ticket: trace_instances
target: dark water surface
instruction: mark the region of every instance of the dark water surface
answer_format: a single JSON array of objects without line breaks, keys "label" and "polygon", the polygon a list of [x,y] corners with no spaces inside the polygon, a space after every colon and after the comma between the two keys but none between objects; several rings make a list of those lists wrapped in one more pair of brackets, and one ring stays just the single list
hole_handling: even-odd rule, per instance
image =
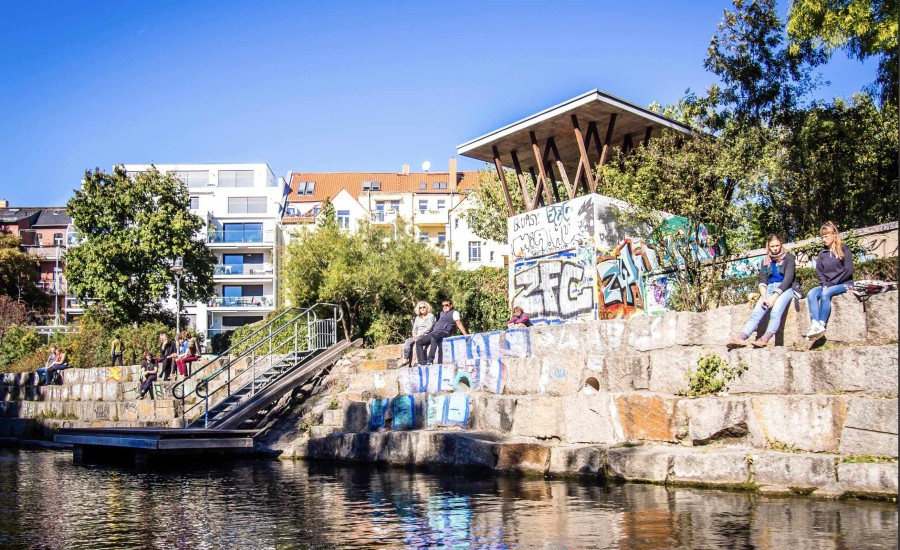
[{"label": "dark water surface", "polygon": [[451,548],[761,548],[797,550],[803,548],[897,548],[898,505],[860,501],[831,502],[801,498],[778,498],[711,490],[671,489],[647,485],[624,485],[426,473],[364,467],[334,467],[311,462],[239,461],[202,469],[136,471],[119,467],[73,467],[69,452],[0,449],[0,548],[330,548],[334,547]]}]

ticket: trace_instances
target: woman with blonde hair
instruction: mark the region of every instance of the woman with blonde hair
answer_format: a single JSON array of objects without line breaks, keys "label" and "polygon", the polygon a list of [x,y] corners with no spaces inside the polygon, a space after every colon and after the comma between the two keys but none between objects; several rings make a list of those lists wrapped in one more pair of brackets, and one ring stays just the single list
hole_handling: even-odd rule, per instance
[{"label": "woman with blonde hair", "polygon": [[818,338],[825,333],[827,322],[831,312],[831,300],[834,296],[845,293],[853,284],[852,278],[854,269],[853,264],[852,254],[848,246],[842,243],[838,227],[830,221],[820,227],[820,238],[824,247],[817,255],[815,270],[821,284],[808,292],[808,304],[810,316],[810,329],[806,336],[810,339]]},{"label": "woman with blonde hair", "polygon": [[427,301],[420,301],[415,305],[412,326],[412,337],[406,339],[403,345],[402,353],[402,357],[405,361],[404,365],[407,366],[411,365],[414,347],[416,342],[422,337],[430,333],[435,322],[435,317],[432,312],[432,307]]}]

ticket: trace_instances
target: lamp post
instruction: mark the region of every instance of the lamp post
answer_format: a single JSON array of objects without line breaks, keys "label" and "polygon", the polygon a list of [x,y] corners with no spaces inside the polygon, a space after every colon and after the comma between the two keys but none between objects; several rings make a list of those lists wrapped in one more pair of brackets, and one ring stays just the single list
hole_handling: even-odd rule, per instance
[{"label": "lamp post", "polygon": [[58,303],[59,299],[60,282],[59,273],[60,273],[59,264],[60,247],[57,243],[56,248],[53,285],[54,301],[54,326],[59,327]]},{"label": "lamp post", "polygon": [[176,338],[180,331],[180,283],[184,270],[182,257],[175,258],[172,269],[176,279]]}]

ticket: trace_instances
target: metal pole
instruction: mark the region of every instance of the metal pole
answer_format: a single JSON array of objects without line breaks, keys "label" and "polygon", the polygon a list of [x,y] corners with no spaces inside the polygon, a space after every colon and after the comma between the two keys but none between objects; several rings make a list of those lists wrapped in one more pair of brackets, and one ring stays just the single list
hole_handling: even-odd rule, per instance
[{"label": "metal pole", "polygon": [[54,282],[53,286],[54,298],[54,326],[59,326],[58,308],[59,292],[59,260],[60,248],[58,244],[56,247],[56,253],[54,273]]},{"label": "metal pole", "polygon": [[180,327],[180,281],[181,277],[179,274],[176,278],[176,337],[181,334]]}]

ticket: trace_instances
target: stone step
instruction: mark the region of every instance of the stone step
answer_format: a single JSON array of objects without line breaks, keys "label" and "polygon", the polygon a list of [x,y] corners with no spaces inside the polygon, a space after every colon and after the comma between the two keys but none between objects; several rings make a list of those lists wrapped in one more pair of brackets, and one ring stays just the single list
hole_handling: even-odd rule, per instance
[{"label": "stone step", "polygon": [[760,451],[747,447],[697,448],[674,446],[652,446],[554,445],[535,439],[504,436],[488,432],[448,432],[415,430],[403,432],[337,433],[308,440],[308,458],[334,461],[388,463],[395,465],[442,466],[556,476],[583,475],[665,484],[731,487],[776,492],[824,493],[823,496],[859,495],[893,497],[897,495],[898,463],[843,463],[838,455]]},{"label": "stone step", "polygon": [[25,401],[0,403],[0,417],[13,418],[40,418],[87,421],[123,421],[127,422],[144,421],[169,421],[177,417],[181,409],[180,400],[160,399],[152,401],[147,397],[142,400],[133,400],[113,402],[96,401],[92,402],[78,401],[55,402]]}]

